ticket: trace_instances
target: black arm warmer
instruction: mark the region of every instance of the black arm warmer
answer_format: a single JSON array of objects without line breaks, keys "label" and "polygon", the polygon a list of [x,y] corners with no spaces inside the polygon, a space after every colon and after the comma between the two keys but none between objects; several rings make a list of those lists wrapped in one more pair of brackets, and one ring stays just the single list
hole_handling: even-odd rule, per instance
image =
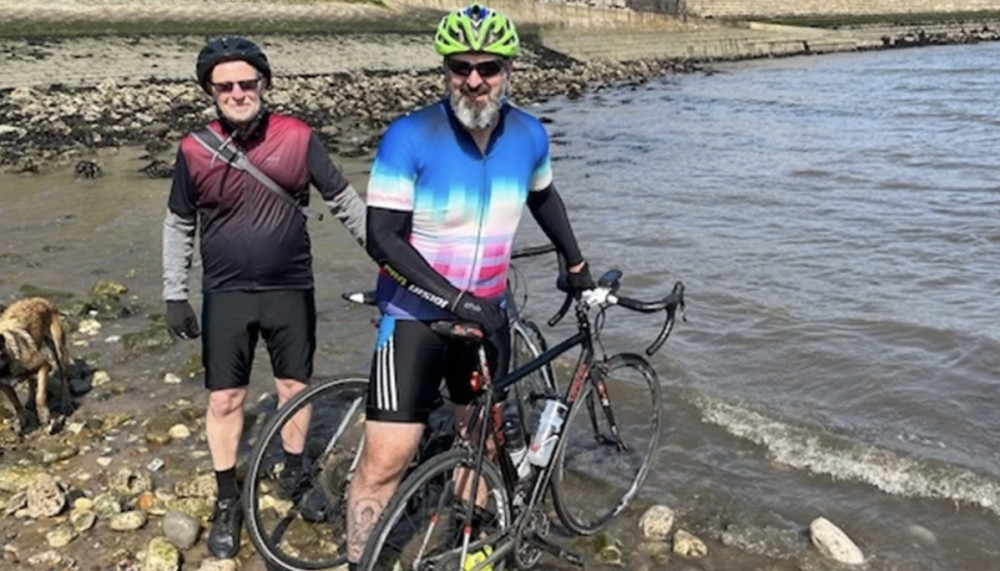
[{"label": "black arm warmer", "polygon": [[565,258],[569,266],[577,265],[584,260],[570,225],[564,204],[554,186],[554,184],[541,191],[530,192],[527,200],[527,204],[533,216],[545,234]]},{"label": "black arm warmer", "polygon": [[412,212],[398,211],[373,207],[367,207],[367,231],[366,248],[368,253],[379,265],[385,271],[404,288],[443,309],[448,309],[459,293],[458,289],[434,269],[408,241],[412,223]]}]

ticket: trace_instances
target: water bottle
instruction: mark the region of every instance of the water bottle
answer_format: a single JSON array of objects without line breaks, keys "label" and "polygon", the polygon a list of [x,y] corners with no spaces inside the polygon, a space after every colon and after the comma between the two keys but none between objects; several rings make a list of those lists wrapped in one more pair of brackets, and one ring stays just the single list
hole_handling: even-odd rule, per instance
[{"label": "water bottle", "polygon": [[505,438],[505,448],[512,462],[516,469],[519,480],[525,480],[531,473],[531,466],[525,459],[528,452],[524,438],[524,435],[520,427],[520,423],[510,420],[504,422],[503,427]]},{"label": "water bottle", "polygon": [[528,455],[529,462],[536,466],[543,467],[547,465],[552,454],[562,425],[567,406],[559,400],[553,399],[547,399],[542,413],[539,419],[539,423],[529,448]]}]

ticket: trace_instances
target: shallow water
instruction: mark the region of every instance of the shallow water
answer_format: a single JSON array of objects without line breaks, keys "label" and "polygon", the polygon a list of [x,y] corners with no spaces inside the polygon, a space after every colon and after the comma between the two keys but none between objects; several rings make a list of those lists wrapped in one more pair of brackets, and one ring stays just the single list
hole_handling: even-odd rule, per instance
[{"label": "shallow water", "polygon": [[[992,143],[1000,117],[994,68],[1000,45],[985,44],[753,62],[721,67],[718,73],[669,77],[643,86],[604,91],[576,101],[552,100],[532,110],[550,119],[557,181],[594,271],[614,266],[625,270],[624,291],[642,298],[663,295],[677,278],[688,285],[689,318],[653,359],[667,399],[662,453],[641,498],[678,507],[685,527],[726,541],[749,551],[795,560],[801,568],[826,568],[798,535],[815,516],[827,516],[859,542],[873,569],[986,569],[999,557],[1000,497],[998,454],[1000,415],[994,413],[1000,356],[1000,280],[995,260],[1000,238],[1000,176]],[[71,165],[40,177],[0,176],[0,226],[3,230],[0,294],[7,300],[25,283],[82,294],[103,274],[123,280],[150,312],[159,311],[160,227],[169,181],[143,179],[138,150],[96,157],[109,175],[95,181],[74,181]],[[372,341],[371,312],[339,300],[340,291],[369,286],[374,267],[336,222],[313,224],[321,339],[318,372],[364,372]],[[610,313],[604,337],[610,349],[641,350],[659,329],[657,318]],[[557,304],[546,262],[532,261],[519,266],[530,291],[527,309],[542,320]],[[189,344],[140,363],[123,363],[119,375],[169,368],[194,350]],[[538,244],[541,235],[528,216],[519,243]],[[349,178],[363,188],[366,164],[347,163]],[[141,328],[142,317],[109,327],[125,330]],[[267,378],[266,360],[260,359],[254,377]],[[545,332],[552,340],[569,330],[561,326]],[[717,568],[742,568],[735,560]]]}]

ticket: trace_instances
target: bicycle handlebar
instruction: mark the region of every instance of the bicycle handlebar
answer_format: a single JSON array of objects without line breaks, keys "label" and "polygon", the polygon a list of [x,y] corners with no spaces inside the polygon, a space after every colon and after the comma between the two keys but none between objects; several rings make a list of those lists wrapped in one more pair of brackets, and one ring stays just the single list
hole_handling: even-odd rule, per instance
[{"label": "bicycle handlebar", "polygon": [[556,251],[555,246],[551,244],[527,247],[513,251],[511,255],[511,259],[516,259],[536,256],[554,252]]},{"label": "bicycle handlebar", "polygon": [[[678,308],[681,312],[682,321],[686,321],[684,292],[685,287],[682,281],[675,282],[671,293],[662,299],[651,301],[646,301],[619,295],[616,293],[620,286],[621,271],[612,269],[605,273],[598,282],[598,287],[584,292],[580,295],[578,303],[591,307],[617,305],[636,312],[645,313],[665,312],[666,316],[663,326],[653,343],[644,351],[650,356],[660,349],[673,330]],[[549,326],[553,326],[561,320],[568,311],[574,298],[572,293],[567,293],[562,305],[555,315],[548,321]]]}]

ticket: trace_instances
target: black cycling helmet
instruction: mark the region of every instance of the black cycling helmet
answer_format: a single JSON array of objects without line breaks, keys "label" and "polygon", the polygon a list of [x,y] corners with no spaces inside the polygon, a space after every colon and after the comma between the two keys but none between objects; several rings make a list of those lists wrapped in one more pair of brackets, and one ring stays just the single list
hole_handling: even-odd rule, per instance
[{"label": "black cycling helmet", "polygon": [[209,91],[208,85],[211,79],[211,73],[215,66],[223,62],[240,60],[248,63],[257,69],[270,85],[271,78],[271,70],[266,56],[256,44],[241,36],[229,36],[209,40],[199,53],[196,65],[196,74],[199,83],[205,91]]}]

